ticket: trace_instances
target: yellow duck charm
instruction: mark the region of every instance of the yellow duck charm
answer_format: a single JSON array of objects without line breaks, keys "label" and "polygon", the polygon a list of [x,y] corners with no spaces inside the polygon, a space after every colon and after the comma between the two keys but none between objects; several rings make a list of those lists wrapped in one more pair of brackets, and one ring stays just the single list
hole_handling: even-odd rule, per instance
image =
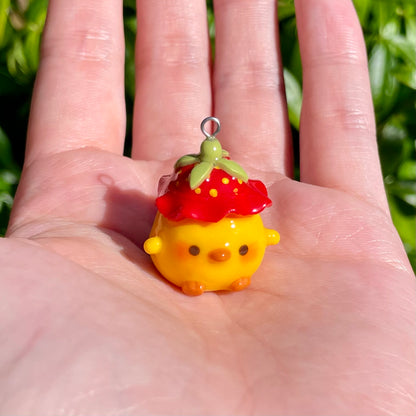
[{"label": "yellow duck charm", "polygon": [[[215,136],[219,132],[220,126],[219,120],[213,117],[207,117],[201,124],[201,129],[206,138],[202,143],[200,153],[182,156],[176,163],[174,174],[161,177],[159,184],[159,196],[156,201],[158,211],[149,237],[144,244],[144,251],[150,255],[155,266],[166,279],[182,289],[185,294],[193,296],[200,295],[206,291],[230,290],[237,291],[246,288],[250,283],[250,279],[261,263],[267,246],[277,244],[280,238],[277,231],[265,228],[259,213],[271,203],[263,183],[256,180],[250,180],[245,172],[236,162],[232,161]],[[215,132],[211,135],[207,133],[204,127],[208,121],[213,121],[217,127]]]}]

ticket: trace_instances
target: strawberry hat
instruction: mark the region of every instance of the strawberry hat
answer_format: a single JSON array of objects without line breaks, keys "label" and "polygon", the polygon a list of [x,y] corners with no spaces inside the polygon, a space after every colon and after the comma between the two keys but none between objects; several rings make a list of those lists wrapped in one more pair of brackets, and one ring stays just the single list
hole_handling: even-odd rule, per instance
[{"label": "strawberry hat", "polygon": [[[219,120],[213,117],[207,117],[201,124],[201,129],[206,138],[202,143],[199,154],[192,154],[183,156],[176,162],[174,172],[170,175],[166,175],[160,178],[158,192],[159,196],[156,200],[156,204],[160,213],[170,220],[177,221],[188,219],[210,222],[217,222],[228,215],[235,215],[242,216],[258,214],[272,203],[268,196],[266,187],[261,181],[248,179],[247,174],[240,165],[230,159],[227,151],[223,150],[220,143],[215,136],[219,131],[220,127]],[[216,130],[213,135],[207,133],[203,126],[209,121],[213,121],[217,126]]]}]

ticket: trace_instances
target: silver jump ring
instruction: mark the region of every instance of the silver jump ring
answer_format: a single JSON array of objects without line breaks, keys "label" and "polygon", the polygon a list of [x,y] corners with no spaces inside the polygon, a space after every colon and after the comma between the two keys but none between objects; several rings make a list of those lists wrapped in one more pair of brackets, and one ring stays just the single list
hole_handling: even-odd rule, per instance
[{"label": "silver jump ring", "polygon": [[[215,117],[208,117],[204,119],[201,124],[201,130],[204,135],[208,138],[210,137],[214,137],[219,133],[220,129],[221,128],[219,119]],[[212,134],[208,133],[205,129],[205,124],[210,121],[211,121],[216,125],[216,129],[215,130]]]}]

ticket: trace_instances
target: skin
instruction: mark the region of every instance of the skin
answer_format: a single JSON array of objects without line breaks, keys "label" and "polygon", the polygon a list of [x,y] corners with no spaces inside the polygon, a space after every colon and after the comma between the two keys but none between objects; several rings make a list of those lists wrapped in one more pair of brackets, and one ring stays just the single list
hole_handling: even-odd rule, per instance
[{"label": "skin", "polygon": [[[378,157],[364,43],[355,12],[349,0],[295,0],[303,68],[304,96],[301,124],[301,183],[290,180],[292,161],[277,34],[274,2],[267,0],[215,0],[217,40],[215,67],[210,66],[204,1],[138,1],[137,77],[132,159],[122,157],[124,137],[122,1],[116,0],[50,0],[42,50],[42,57],[33,97],[25,165],[6,239],[0,240],[0,370],[0,414],[93,414],[108,415],[169,414],[406,415],[415,414],[415,279],[388,211]],[[274,204],[264,216],[265,226],[279,230],[282,242],[270,248],[252,286],[241,292],[221,295],[210,293],[190,299],[160,279],[141,247],[150,230],[154,213],[155,186],[160,175],[171,171],[173,161],[180,155],[197,150],[200,142],[199,121],[213,113],[222,120],[221,143],[251,176],[265,181]]]}]

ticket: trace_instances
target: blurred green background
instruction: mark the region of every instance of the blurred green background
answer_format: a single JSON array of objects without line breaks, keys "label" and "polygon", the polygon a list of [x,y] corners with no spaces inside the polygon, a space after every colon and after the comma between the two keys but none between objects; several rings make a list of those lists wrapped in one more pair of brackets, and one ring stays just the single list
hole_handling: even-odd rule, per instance
[{"label": "blurred green background", "polygon": [[[355,0],[354,2],[363,30],[367,47],[371,83],[377,123],[378,142],[386,189],[394,222],[399,232],[413,266],[416,270],[416,211],[416,169],[415,148],[416,126],[416,22],[415,0]],[[23,161],[26,130],[33,84],[39,61],[39,46],[46,15],[47,0],[0,0],[0,224],[0,235],[4,235]],[[279,0],[280,34],[290,121],[292,127],[295,149],[297,148],[300,111],[302,99],[302,74],[293,0]],[[131,117],[134,92],[134,44],[136,29],[135,0],[124,0],[126,46],[126,96],[127,112]],[[214,49],[215,29],[212,1],[207,1],[210,33]],[[131,140],[131,118],[128,118],[127,143]]]}]

